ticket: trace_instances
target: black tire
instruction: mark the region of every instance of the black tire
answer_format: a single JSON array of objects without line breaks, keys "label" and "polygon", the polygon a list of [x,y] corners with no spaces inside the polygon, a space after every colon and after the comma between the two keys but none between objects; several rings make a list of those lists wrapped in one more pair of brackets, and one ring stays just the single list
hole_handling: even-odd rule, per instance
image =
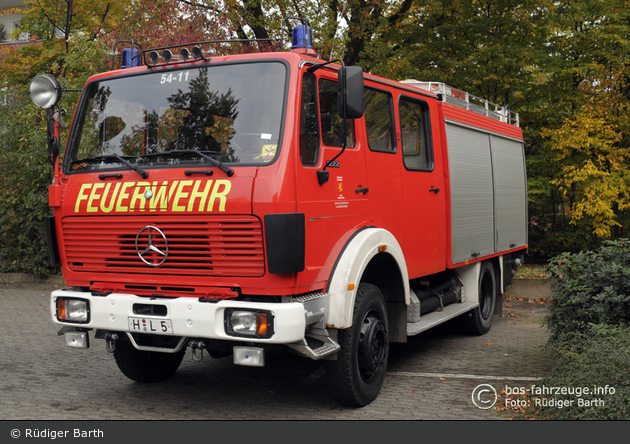
[{"label": "black tire", "polygon": [[493,317],[497,301],[496,292],[496,281],[494,272],[494,268],[491,262],[484,262],[481,266],[479,277],[478,289],[479,293],[479,306],[462,317],[462,325],[466,333],[473,335],[482,335],[488,332],[492,325]]},{"label": "black tire", "polygon": [[152,383],[161,381],[170,377],[177,371],[183,359],[186,349],[184,348],[180,351],[176,353],[170,353],[152,352],[137,350],[129,341],[118,341],[114,353],[114,358],[119,368],[124,375],[133,380],[142,383]]},{"label": "black tire", "polygon": [[339,344],[341,348],[335,361],[326,361],[326,371],[334,399],[340,404],[353,407],[361,407],[367,405],[377,397],[382,386],[386,372],[389,348],[388,328],[386,306],[381,292],[375,285],[360,283],[355,302],[352,327],[339,331]]}]

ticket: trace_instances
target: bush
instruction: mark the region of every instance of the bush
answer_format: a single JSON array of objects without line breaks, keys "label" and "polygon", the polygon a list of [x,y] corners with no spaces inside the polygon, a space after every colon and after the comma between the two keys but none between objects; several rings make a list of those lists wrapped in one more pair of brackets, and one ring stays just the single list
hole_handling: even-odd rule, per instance
[{"label": "bush", "polygon": [[[630,368],[630,327],[623,325],[617,326],[594,324],[585,332],[579,333],[575,331],[557,336],[554,345],[557,353],[558,361],[550,376],[542,380],[539,385],[545,387],[587,388],[593,392],[598,387],[602,393],[583,395],[548,395],[543,398],[573,401],[572,405],[562,408],[552,405],[539,407],[535,413],[536,419],[557,420],[630,420],[630,381],[627,376]],[[534,398],[542,399],[543,397],[530,394]],[[529,401],[535,407],[535,399]]]},{"label": "bush", "polygon": [[[540,419],[563,420],[572,419],[630,419],[630,381],[627,376],[630,368],[630,289],[630,243],[626,238],[613,241],[605,241],[598,250],[562,254],[552,259],[546,267],[552,281],[551,312],[544,320],[551,333],[548,345],[556,354],[557,364],[549,377],[540,382],[540,387],[563,388],[570,394],[530,393],[530,405],[536,409],[533,415]],[[554,400],[572,403],[560,407]],[[592,392],[587,394],[577,394],[585,388]],[[545,399],[552,403],[544,405],[541,401]],[[598,389],[607,391],[593,394]]]},{"label": "bush", "polygon": [[599,249],[572,254],[564,253],[552,259],[546,267],[552,282],[552,295],[550,299],[552,304],[552,313],[544,320],[551,332],[553,341],[555,335],[573,331],[587,331],[589,324],[617,324],[630,321],[630,242],[627,238],[614,241],[606,241]]}]

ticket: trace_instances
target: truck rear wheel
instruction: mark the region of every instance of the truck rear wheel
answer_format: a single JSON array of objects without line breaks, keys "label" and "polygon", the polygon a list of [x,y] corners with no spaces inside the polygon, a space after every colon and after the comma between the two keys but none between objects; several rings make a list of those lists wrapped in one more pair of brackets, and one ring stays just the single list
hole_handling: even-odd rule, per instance
[{"label": "truck rear wheel", "polygon": [[484,262],[481,266],[479,277],[478,291],[479,297],[479,306],[474,309],[470,312],[462,316],[462,324],[466,333],[473,335],[482,335],[488,332],[492,325],[494,310],[497,302],[496,291],[496,284],[494,268],[491,262]]},{"label": "truck rear wheel", "polygon": [[114,357],[117,364],[122,373],[129,378],[135,381],[143,383],[152,383],[161,381],[173,375],[179,367],[183,359],[186,349],[184,348],[180,351],[176,353],[169,353],[153,352],[138,350],[129,341],[118,341],[114,353]]},{"label": "truck rear wheel", "polygon": [[354,407],[361,407],[367,405],[376,398],[382,386],[386,371],[389,348],[388,328],[385,301],[380,290],[375,285],[360,283],[355,302],[352,327],[339,331],[339,344],[341,348],[335,361],[326,361],[326,369],[334,399],[341,404]]}]

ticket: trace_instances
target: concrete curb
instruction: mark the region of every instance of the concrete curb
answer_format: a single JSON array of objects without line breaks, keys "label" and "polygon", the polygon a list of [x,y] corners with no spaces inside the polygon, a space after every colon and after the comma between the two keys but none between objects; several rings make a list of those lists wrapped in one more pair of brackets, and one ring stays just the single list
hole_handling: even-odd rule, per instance
[{"label": "concrete curb", "polygon": [[514,278],[511,285],[506,289],[505,294],[510,297],[533,299],[538,299],[542,297],[549,297],[551,294],[550,282],[540,278]]},{"label": "concrete curb", "polygon": [[0,273],[0,284],[51,284],[64,285],[64,281],[62,276],[50,276],[49,278],[43,279],[35,275],[30,274],[26,273]]}]

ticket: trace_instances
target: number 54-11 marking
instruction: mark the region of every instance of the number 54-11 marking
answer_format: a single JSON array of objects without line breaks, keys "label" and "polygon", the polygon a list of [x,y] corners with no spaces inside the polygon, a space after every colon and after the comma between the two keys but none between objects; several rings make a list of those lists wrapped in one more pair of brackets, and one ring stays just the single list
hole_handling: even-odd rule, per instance
[{"label": "number 54-11 marking", "polygon": [[189,75],[189,71],[185,71],[183,72],[166,74],[162,74],[160,81],[160,84],[170,83],[175,81],[176,82],[188,81]]}]

